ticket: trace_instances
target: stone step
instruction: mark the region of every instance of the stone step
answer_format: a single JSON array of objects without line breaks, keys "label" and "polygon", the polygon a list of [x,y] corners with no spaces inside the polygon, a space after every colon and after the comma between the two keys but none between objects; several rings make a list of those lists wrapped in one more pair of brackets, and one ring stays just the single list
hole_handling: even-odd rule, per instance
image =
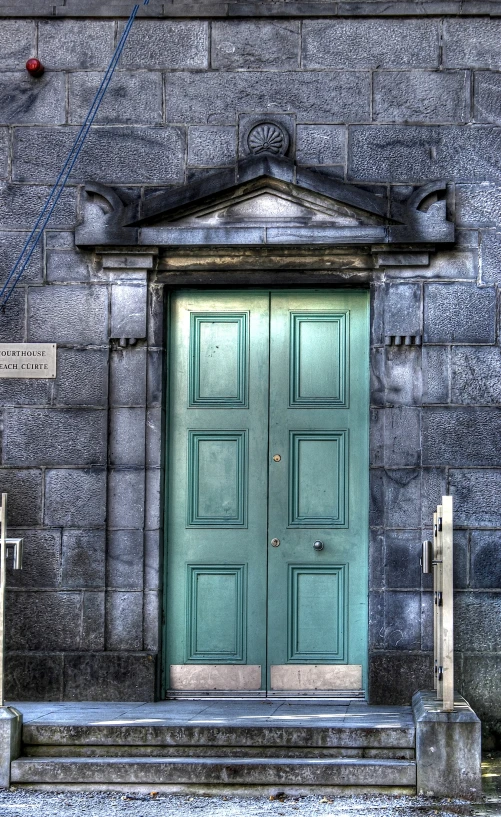
[{"label": "stone step", "polygon": [[23,757],[11,763],[11,780],[13,784],[73,784],[180,785],[303,786],[394,787],[416,787],[416,766],[413,761],[388,759],[310,758],[301,759],[283,758],[207,758],[197,757],[175,758],[132,757],[128,758],[33,758]]},{"label": "stone step", "polygon": [[324,725],[304,726],[299,723],[287,726],[269,725],[191,725],[187,723],[163,725],[129,725],[125,723],[81,725],[58,723],[49,724],[32,722],[23,726],[23,743],[27,746],[174,746],[278,747],[373,749],[415,749],[415,727],[410,719],[396,723],[389,717],[386,723],[367,722],[367,717],[364,722],[355,721],[338,725],[334,722]]},{"label": "stone step", "polygon": [[191,745],[187,746],[175,745],[171,746],[161,745],[102,745],[24,744],[24,753],[25,757],[75,757],[210,757],[221,758],[230,757],[241,758],[245,757],[272,758],[361,758],[411,760],[415,759],[415,750],[410,748],[363,748],[335,747],[286,747],[282,746],[272,747],[259,745],[253,746],[201,746]]}]

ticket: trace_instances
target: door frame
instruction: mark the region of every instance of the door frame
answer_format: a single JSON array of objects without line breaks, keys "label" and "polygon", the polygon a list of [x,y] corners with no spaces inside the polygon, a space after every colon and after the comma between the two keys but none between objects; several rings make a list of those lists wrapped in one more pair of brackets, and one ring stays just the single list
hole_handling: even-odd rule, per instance
[{"label": "door frame", "polygon": [[[167,603],[167,556],[169,544],[168,539],[168,504],[169,460],[168,443],[169,439],[170,381],[169,361],[170,357],[172,323],[171,318],[171,293],[187,291],[204,292],[202,291],[282,290],[310,291],[314,290],[339,291],[366,291],[369,297],[367,314],[368,328],[368,349],[366,377],[369,402],[367,406],[368,419],[367,426],[367,485],[368,501],[370,494],[370,465],[369,446],[371,393],[370,384],[370,339],[373,315],[371,288],[366,280],[350,286],[345,282],[325,283],[325,277],[312,271],[308,273],[307,280],[301,285],[296,282],[296,275],[293,275],[294,284],[283,280],[277,281],[277,273],[270,269],[262,277],[271,283],[267,284],[262,280],[258,283],[240,283],[237,279],[231,286],[225,281],[218,284],[217,280],[219,276],[215,274],[216,282],[196,283],[191,286],[186,283],[163,283],[164,335],[163,411],[164,417],[162,432],[163,484],[161,498],[161,517],[163,521],[162,551],[160,557],[162,581],[160,619],[160,647],[158,659],[158,673],[160,696],[162,700],[166,699],[169,688],[168,678],[167,621],[166,613]],[[367,518],[366,577],[367,606],[366,611],[366,653],[363,671],[362,689],[365,699],[368,699],[369,675],[369,566],[371,541],[370,536],[369,518]],[[267,698],[267,690],[256,692],[245,692],[231,693],[232,698]],[[204,697],[230,697],[228,693],[220,691],[212,695],[208,690]],[[272,699],[281,696],[275,693],[268,697]],[[175,697],[190,697],[189,693]],[[316,696],[304,694],[305,698]],[[318,283],[314,282],[316,278],[320,279]]]}]

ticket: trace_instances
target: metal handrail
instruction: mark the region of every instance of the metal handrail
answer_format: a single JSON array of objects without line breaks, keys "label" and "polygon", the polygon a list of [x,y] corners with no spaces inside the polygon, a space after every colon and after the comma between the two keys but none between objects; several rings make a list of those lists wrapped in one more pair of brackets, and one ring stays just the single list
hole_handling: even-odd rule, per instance
[{"label": "metal handrail", "polygon": [[10,549],[12,548],[14,560],[13,569],[22,569],[23,553],[23,539],[7,539],[7,493],[2,493],[2,503],[0,509],[0,705],[2,708],[5,704],[5,612],[6,578],[7,559]]},{"label": "metal handrail", "polygon": [[433,517],[433,540],[423,542],[421,562],[423,573],[433,573],[434,625],[434,686],[438,700],[442,702],[442,710],[448,712],[454,710],[453,597],[453,496],[442,496],[442,505],[438,505]]}]

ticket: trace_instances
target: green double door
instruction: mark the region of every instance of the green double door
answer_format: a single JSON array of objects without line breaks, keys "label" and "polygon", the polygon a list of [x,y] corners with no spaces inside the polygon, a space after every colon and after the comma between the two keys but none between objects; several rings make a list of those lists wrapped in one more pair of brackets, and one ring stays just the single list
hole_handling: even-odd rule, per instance
[{"label": "green double door", "polygon": [[169,371],[169,393],[165,626],[166,688],[189,695],[198,691],[230,691],[244,695],[362,689],[367,646],[368,429],[368,293],[342,290],[233,291],[185,291],[172,295]]}]

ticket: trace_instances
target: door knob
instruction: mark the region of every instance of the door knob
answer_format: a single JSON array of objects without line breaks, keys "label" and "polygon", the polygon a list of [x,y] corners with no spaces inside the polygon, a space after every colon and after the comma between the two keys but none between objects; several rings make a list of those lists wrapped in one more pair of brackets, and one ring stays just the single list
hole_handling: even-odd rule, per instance
[{"label": "door knob", "polygon": [[314,542],[313,547],[316,551],[321,551],[324,549],[324,545],[323,542],[317,540],[317,541]]}]

